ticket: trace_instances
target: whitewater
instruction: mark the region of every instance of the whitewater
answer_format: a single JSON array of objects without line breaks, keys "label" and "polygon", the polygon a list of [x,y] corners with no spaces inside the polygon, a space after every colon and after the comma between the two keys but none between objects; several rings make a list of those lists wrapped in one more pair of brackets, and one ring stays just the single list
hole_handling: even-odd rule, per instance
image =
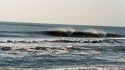
[{"label": "whitewater", "polygon": [[80,68],[84,69],[85,68],[86,69],[90,67],[103,69],[104,67],[117,69],[119,68],[124,69],[125,61],[125,36],[124,38],[125,32],[124,33],[125,27],[112,27],[98,26],[70,25],[66,25],[46,24],[37,24],[33,23],[29,24],[30,23],[24,23],[20,24],[15,22],[0,22],[0,67],[3,68],[10,67],[10,69],[13,68],[32,68],[55,69],[61,69],[63,70],[69,68],[80,69]]}]

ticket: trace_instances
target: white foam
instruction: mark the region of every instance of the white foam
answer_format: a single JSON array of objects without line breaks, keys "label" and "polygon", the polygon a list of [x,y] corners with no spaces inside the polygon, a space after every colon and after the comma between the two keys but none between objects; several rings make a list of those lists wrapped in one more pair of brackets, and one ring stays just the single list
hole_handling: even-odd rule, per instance
[{"label": "white foam", "polygon": [[49,68],[45,70],[124,70],[125,68],[125,66],[121,65],[122,66],[118,65],[85,65],[81,66],[73,66],[63,67]]},{"label": "white foam", "polygon": [[49,29],[46,31],[51,31],[55,30],[60,31],[68,31],[72,32],[76,31],[76,30],[70,27],[64,27],[60,28]]},{"label": "white foam", "polygon": [[105,35],[107,34],[107,32],[99,29],[85,29],[84,32],[86,32],[97,33],[95,34],[101,33]]}]

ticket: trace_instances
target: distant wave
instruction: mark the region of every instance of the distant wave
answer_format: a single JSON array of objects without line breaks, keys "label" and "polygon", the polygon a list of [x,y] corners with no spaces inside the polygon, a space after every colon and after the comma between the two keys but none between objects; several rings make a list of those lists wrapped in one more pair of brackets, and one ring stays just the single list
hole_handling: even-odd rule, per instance
[{"label": "distant wave", "polygon": [[97,32],[99,33],[91,32],[87,32],[77,31],[71,32],[73,31],[68,31],[56,30],[52,30],[50,31],[43,31],[42,33],[47,35],[54,36],[58,36],[62,37],[60,36],[65,37],[124,37],[124,35],[122,35],[115,33],[101,33]]},{"label": "distant wave", "polygon": [[124,37],[124,35],[119,34],[116,32],[111,32],[111,33],[103,31],[103,30],[90,29],[86,29],[82,31],[76,31],[75,29],[69,28],[65,29],[61,28],[56,28],[58,29],[54,29],[39,31],[0,31],[0,33],[8,33],[8,35],[0,35],[1,36],[5,37],[10,36],[10,37],[15,35],[9,35],[9,33],[19,34],[17,36],[20,34],[26,34],[35,35],[33,34],[37,35],[39,35],[43,36],[41,35],[48,36],[63,37]]},{"label": "distant wave", "polygon": [[22,37],[18,35],[8,35],[0,34],[0,37]]}]

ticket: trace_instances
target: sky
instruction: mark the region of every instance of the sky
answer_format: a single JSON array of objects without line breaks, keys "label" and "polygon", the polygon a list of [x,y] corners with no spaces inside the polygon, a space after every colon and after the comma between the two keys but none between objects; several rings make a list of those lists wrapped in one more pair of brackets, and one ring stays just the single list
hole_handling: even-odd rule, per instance
[{"label": "sky", "polygon": [[0,0],[0,21],[4,21],[21,22],[25,22],[42,23],[60,24],[73,24],[78,25],[76,24],[85,25],[95,25],[112,26],[125,26],[125,0]]}]

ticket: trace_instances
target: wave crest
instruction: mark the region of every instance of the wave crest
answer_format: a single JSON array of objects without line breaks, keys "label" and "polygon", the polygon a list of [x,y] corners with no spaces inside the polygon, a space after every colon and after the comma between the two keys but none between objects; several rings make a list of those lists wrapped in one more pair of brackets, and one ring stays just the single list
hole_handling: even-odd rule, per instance
[{"label": "wave crest", "polygon": [[43,31],[44,34],[52,36],[59,36],[63,37],[61,36],[66,37],[124,37],[124,35],[121,35],[116,33],[112,33],[100,32],[99,31],[97,32],[98,31],[92,32],[87,31],[89,32],[84,31],[86,32],[78,31],[73,31],[75,32],[69,31],[56,30],[52,30],[50,31]]}]

